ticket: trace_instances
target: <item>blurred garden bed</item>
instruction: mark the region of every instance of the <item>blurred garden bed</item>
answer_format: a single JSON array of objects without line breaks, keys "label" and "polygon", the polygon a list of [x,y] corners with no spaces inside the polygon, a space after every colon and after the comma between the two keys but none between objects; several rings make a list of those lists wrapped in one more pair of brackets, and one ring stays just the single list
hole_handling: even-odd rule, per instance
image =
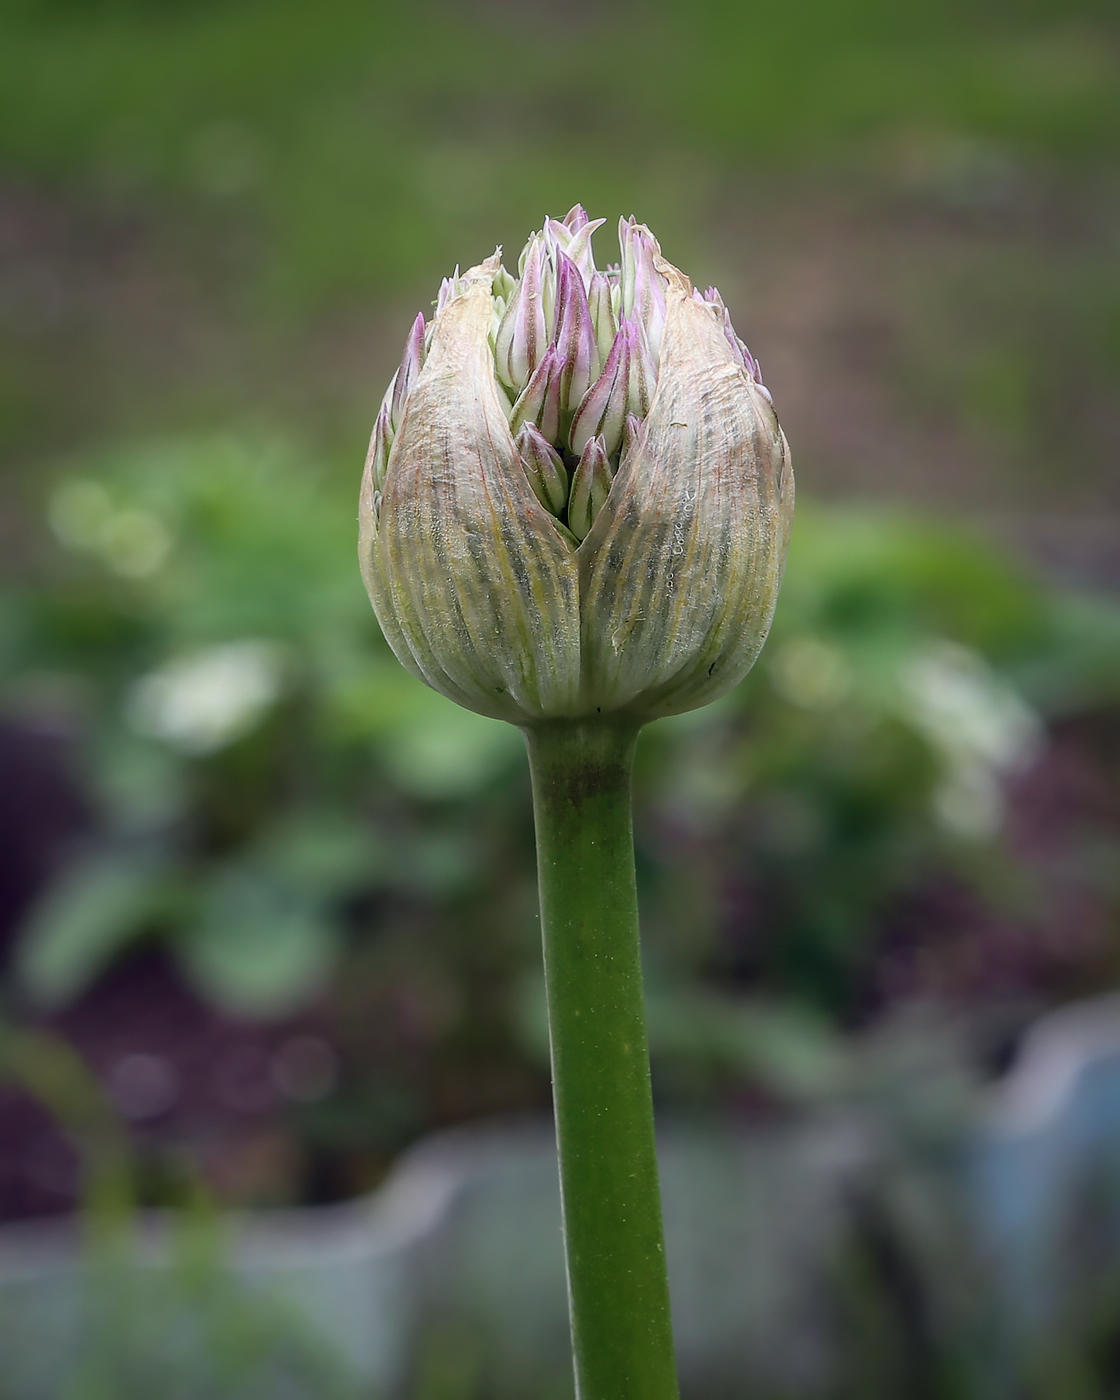
[{"label": "blurred garden bed", "polygon": [[[374,1185],[402,1147],[433,1127],[548,1105],[527,783],[517,731],[460,711],[405,676],[382,643],[351,569],[347,512],[328,476],[290,445],[226,435],[87,458],[52,490],[45,519],[56,549],[40,578],[7,596],[8,825],[25,870],[10,869],[5,988],[9,1022],[72,1044],[130,1134],[141,1200],[164,1204],[200,1182],[229,1204],[341,1199]],[[903,1005],[939,1002],[975,1019],[993,1069],[1009,1056],[1019,1029],[1045,1006],[1110,986],[1116,972],[1120,606],[1040,578],[975,532],[896,514],[805,506],[798,523],[775,631],[753,676],[723,703],[651,728],[643,742],[639,780],[639,867],[646,916],[655,1082],[662,1105],[751,1119],[831,1093],[844,1037]],[[7,1091],[2,1207],[9,1216],[68,1208],[80,1198],[81,1161],[50,1113],[69,1101],[25,1069],[23,1092]]]}]

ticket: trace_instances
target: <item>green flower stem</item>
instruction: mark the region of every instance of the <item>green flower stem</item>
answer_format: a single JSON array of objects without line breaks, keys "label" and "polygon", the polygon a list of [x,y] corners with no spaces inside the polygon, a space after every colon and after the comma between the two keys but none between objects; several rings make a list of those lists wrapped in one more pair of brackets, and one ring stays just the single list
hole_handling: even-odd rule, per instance
[{"label": "green flower stem", "polygon": [[544,953],[574,1359],[579,1400],[675,1400],[678,1394],[670,1316],[644,1012],[631,817],[631,774],[639,727],[631,723],[586,720],[544,723],[526,728],[533,784]]}]

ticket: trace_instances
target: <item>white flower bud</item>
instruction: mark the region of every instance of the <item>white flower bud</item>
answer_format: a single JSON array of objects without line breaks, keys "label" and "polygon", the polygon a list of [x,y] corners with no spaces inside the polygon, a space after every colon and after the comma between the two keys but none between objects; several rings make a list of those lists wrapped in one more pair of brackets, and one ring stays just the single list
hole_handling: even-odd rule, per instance
[{"label": "white flower bud", "polygon": [[769,628],[784,559],[794,496],[788,450],[754,359],[735,335],[718,292],[700,296],[682,273],[664,260],[650,232],[630,219],[621,225],[622,268],[598,273],[590,253],[592,224],[578,205],[563,221],[549,221],[522,255],[520,283],[501,268],[499,255],[443,284],[433,326],[414,325],[403,362],[378,417],[361,494],[361,557],[365,581],[386,637],[403,664],[443,694],[479,712],[524,725],[547,719],[619,712],[643,720],[703,705],[738,682],[753,662]]}]

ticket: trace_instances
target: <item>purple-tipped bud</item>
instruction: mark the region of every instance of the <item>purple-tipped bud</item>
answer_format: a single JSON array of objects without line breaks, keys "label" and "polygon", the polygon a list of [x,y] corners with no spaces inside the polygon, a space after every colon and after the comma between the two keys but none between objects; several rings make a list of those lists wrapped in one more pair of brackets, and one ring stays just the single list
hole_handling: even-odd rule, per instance
[{"label": "purple-tipped bud", "polygon": [[549,346],[514,405],[510,420],[510,429],[515,435],[526,422],[535,424],[547,440],[555,442],[559,436],[561,412],[561,397],[563,362],[555,345]]},{"label": "purple-tipped bud", "polygon": [[644,330],[654,360],[658,360],[666,314],[665,279],[656,269],[654,260],[661,257],[660,247],[650,231],[632,217],[619,223],[621,299],[621,316],[634,318]]},{"label": "purple-tipped bud", "polygon": [[641,443],[644,433],[644,420],[636,414],[628,413],[624,423],[622,444],[619,457],[619,471],[623,467],[632,453]]},{"label": "purple-tipped bud", "polygon": [[588,305],[597,347],[599,370],[605,365],[618,330],[618,319],[614,308],[611,284],[603,273],[597,272],[593,275],[588,291]]},{"label": "purple-tipped bud", "polygon": [[596,516],[608,497],[613,479],[608,456],[603,439],[596,435],[587,442],[573,475],[571,493],[568,508],[568,529],[581,542],[589,532]]},{"label": "purple-tipped bud", "polygon": [[568,499],[569,478],[561,457],[533,423],[526,423],[516,436],[515,444],[534,493],[545,508],[558,518],[563,512]]},{"label": "purple-tipped bud", "polygon": [[583,281],[574,263],[562,252],[558,252],[557,329],[554,343],[561,361],[561,411],[569,415],[581,402],[598,370],[598,350],[590,317]]},{"label": "purple-tipped bud", "polygon": [[638,325],[634,325],[631,340],[632,347],[627,388],[627,412],[643,419],[648,412],[658,377],[658,370],[644,332]]},{"label": "purple-tipped bud", "polygon": [[380,490],[384,482],[386,467],[394,433],[390,419],[390,410],[388,402],[383,402],[378,414],[370,440],[365,469],[373,486]]},{"label": "purple-tipped bud", "polygon": [[591,240],[596,230],[604,224],[606,220],[601,219],[581,224],[574,233],[569,233],[565,225],[557,221],[550,221],[548,228],[556,249],[566,254],[579,270],[586,291],[589,287],[592,279],[596,272]]},{"label": "purple-tipped bud", "polygon": [[522,261],[522,278],[511,299],[497,331],[494,351],[496,368],[500,379],[512,390],[520,390],[541,361],[548,344],[551,309],[546,293],[545,247],[543,239],[537,237],[531,240]]},{"label": "purple-tipped bud", "polygon": [[[602,436],[608,456],[617,451],[622,441],[624,421],[628,412],[646,412],[649,401],[648,356],[642,357],[642,333],[632,320],[623,319],[602,373],[586,394],[575,415],[569,437],[572,452],[580,456],[591,437]],[[630,398],[632,386],[644,396],[646,407],[640,409]]]},{"label": "purple-tipped bud", "polygon": [[[589,218],[582,204],[577,203],[568,212],[562,221],[563,226],[572,233],[578,232],[589,224]],[[596,227],[600,225],[604,220],[596,221]]]},{"label": "purple-tipped bud", "polygon": [[423,364],[425,356],[425,339],[426,323],[421,312],[414,322],[407,339],[402,363],[394,379],[390,412],[390,418],[394,431],[399,428],[407,398]]},{"label": "purple-tipped bud", "polygon": [[[555,324],[556,271],[554,257],[557,243],[550,234],[547,220],[545,228],[530,239],[519,258],[519,275],[523,285],[527,278],[532,282],[531,292],[538,297],[545,329],[545,343],[547,344]],[[534,260],[537,265],[534,273],[533,268]]]},{"label": "purple-tipped bud", "polygon": [[567,251],[568,255],[580,270],[586,288],[596,271],[591,240],[593,235],[607,220],[601,219],[590,222],[573,234]]}]

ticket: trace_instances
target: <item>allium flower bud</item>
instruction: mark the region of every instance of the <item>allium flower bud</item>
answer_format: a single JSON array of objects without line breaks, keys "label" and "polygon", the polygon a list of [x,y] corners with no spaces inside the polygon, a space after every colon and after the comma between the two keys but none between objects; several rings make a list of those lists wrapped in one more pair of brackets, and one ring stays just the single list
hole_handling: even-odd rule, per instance
[{"label": "allium flower bud", "polygon": [[600,435],[588,439],[573,475],[568,510],[569,530],[581,542],[588,534],[599,510],[609,495],[613,474],[604,440]]},{"label": "allium flower bud", "polygon": [[533,423],[526,423],[514,441],[533,489],[539,501],[555,516],[560,516],[567,507],[569,491],[569,476],[561,456]]},{"label": "allium flower bud", "polygon": [[381,625],[400,662],[430,685],[468,708],[516,723],[617,712],[644,720],[701,706],[736,684],[752,665],[770,626],[794,503],[789,453],[756,361],[736,335],[718,291],[701,294],[664,258],[650,231],[632,219],[619,222],[620,266],[597,271],[590,246],[594,223],[579,206],[529,239],[515,279],[501,266],[500,253],[443,283],[431,325],[418,318],[376,421],[362,487],[360,551],[364,578]]}]

